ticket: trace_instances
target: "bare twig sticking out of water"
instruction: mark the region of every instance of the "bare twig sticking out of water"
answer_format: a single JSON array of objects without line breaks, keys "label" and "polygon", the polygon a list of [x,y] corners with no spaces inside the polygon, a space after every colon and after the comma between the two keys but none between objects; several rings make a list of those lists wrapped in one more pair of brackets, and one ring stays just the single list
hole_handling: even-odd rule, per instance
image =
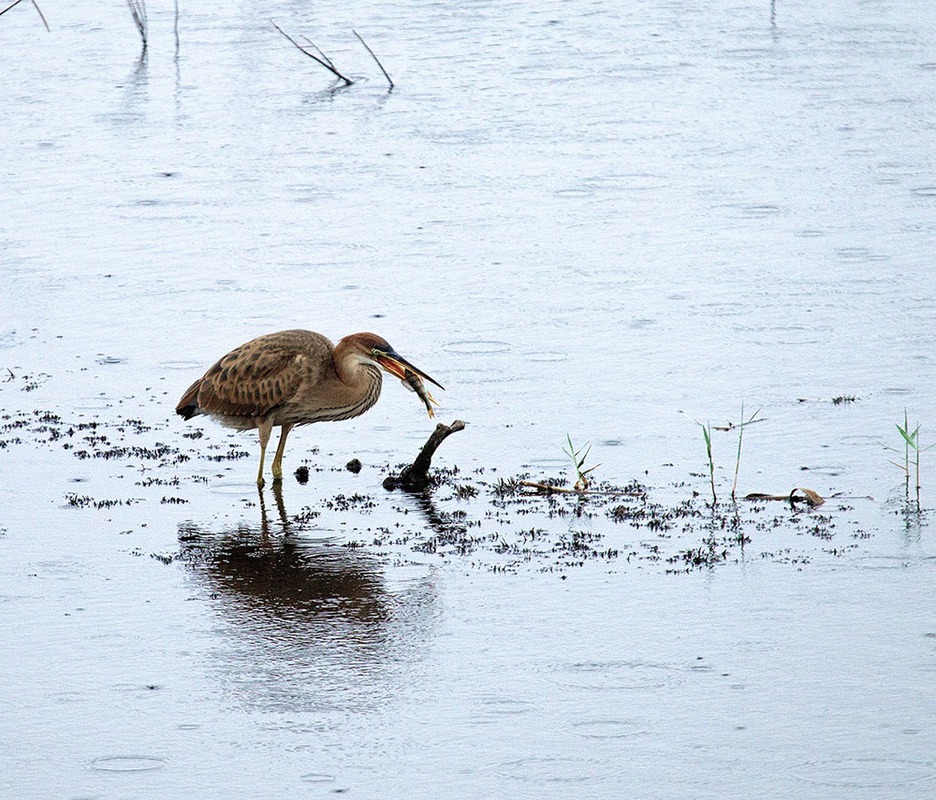
[{"label": "bare twig sticking out of water", "polygon": [[0,12],[0,16],[1,16],[15,7],[24,0],[13,0],[15,1],[1,11]]},{"label": "bare twig sticking out of water", "polygon": [[398,476],[388,476],[383,483],[384,488],[390,490],[401,488],[406,491],[423,491],[431,486],[432,482],[428,474],[432,457],[436,450],[448,436],[465,428],[465,423],[460,420],[456,420],[450,425],[439,423],[422,448],[412,464],[404,468]]},{"label": "bare twig sticking out of water", "polygon": [[138,30],[141,36],[143,52],[146,53],[148,45],[148,22],[147,13],[144,0],[127,0],[127,4],[130,10],[134,23]]},{"label": "bare twig sticking out of water", "polygon": [[311,58],[334,74],[338,78],[344,82],[346,86],[352,85],[353,81],[340,72],[334,65],[330,59],[313,43],[307,39],[310,45],[315,48],[319,55],[317,55],[301,45],[278,26],[276,22],[270,19],[270,21],[274,28],[304,54]]},{"label": "bare twig sticking out of water", "polygon": [[387,80],[391,90],[394,88],[395,84],[386,70],[374,52],[357,31],[352,29],[352,33],[356,36],[361,43],[373,58],[384,75]]},{"label": "bare twig sticking out of water", "polygon": [[551,483],[526,480],[518,480],[512,487],[517,488],[531,489],[535,491],[527,494],[531,496],[546,494],[573,494],[580,497],[591,496],[618,497],[642,497],[644,493],[630,488],[622,489],[578,489]]},{"label": "bare twig sticking out of water", "polygon": [[46,26],[46,33],[52,33],[52,29],[49,27],[49,23],[46,21],[45,14],[43,14],[41,9],[36,1],[37,0],[32,0],[33,8],[35,8],[37,13],[42,21],[42,24]]},{"label": "bare twig sticking out of water", "polygon": [[36,0],[32,0],[32,4],[36,10],[40,17],[47,31],[47,32],[51,32],[50,27],[47,21]]},{"label": "bare twig sticking out of water", "polygon": [[[50,27],[36,0],[31,0],[31,3],[39,15],[47,31],[50,32]],[[2,15],[16,6],[24,0],[13,0],[15,1],[2,10],[0,10],[0,15]]]},{"label": "bare twig sticking out of water", "polygon": [[306,43],[316,50],[320,58],[326,62],[326,66],[335,71],[334,63],[327,54],[326,54],[310,39],[303,34],[302,38]]},{"label": "bare twig sticking out of water", "polygon": [[521,480],[518,484],[520,487],[533,489],[540,493],[551,494],[555,493],[568,494],[580,494],[581,492],[575,489],[562,486],[533,481]]},{"label": "bare twig sticking out of water", "polygon": [[179,28],[179,5],[178,0],[175,0],[174,7],[174,27],[175,49],[176,58],[178,56],[180,47]]}]

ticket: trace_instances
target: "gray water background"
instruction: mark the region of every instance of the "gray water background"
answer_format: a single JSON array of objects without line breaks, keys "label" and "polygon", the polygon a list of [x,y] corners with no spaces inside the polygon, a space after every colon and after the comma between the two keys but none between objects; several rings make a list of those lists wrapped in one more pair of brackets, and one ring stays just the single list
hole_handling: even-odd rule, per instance
[{"label": "gray water background", "polygon": [[[777,546],[762,532],[747,558],[711,572],[674,576],[650,565],[590,564],[563,577],[532,567],[502,576],[471,560],[322,549],[372,526],[412,522],[404,501],[385,502],[370,515],[324,513],[321,534],[300,537],[291,564],[316,587],[342,576],[316,612],[216,567],[160,563],[188,536],[229,539],[259,526],[252,439],[205,425],[206,443],[240,442],[252,458],[194,469],[208,483],[186,484],[187,505],[136,505],[99,514],[67,507],[66,494],[136,495],[139,472],[124,464],[84,462],[29,444],[0,450],[0,627],[3,631],[0,790],[8,798],[319,797],[337,792],[359,797],[919,797],[936,790],[934,563],[928,516],[908,516],[894,453],[905,408],[927,437],[933,414],[936,24],[926,2],[424,3],[204,4],[180,9],[178,50],[171,3],[150,3],[147,57],[121,3],[76,6],[45,1],[50,34],[27,3],[0,17],[0,365],[16,378],[0,385],[3,412],[38,409],[86,419],[140,418],[183,443],[172,408],[185,386],[224,351],[260,332],[306,326],[334,338],[372,328],[446,385],[441,418],[469,421],[439,454],[465,472],[567,474],[564,440],[591,441],[599,476],[621,483],[637,476],[673,496],[706,491],[704,448],[692,418],[720,423],[762,409],[745,442],[741,489],[782,493],[798,485],[851,497],[838,522],[870,536],[844,556],[816,553],[808,564],[759,556]],[[405,460],[432,430],[414,397],[389,384],[378,407],[355,422],[296,431],[287,454],[287,473],[316,446],[328,467],[358,456],[368,465]],[[290,513],[342,491],[380,494],[378,469],[321,474],[304,487],[287,480],[283,498]],[[273,30],[268,18],[313,40],[357,81],[344,89]],[[731,483],[733,444],[715,441],[720,491]],[[398,86],[392,92],[351,29],[372,45]],[[601,528],[610,545],[631,534]]]}]

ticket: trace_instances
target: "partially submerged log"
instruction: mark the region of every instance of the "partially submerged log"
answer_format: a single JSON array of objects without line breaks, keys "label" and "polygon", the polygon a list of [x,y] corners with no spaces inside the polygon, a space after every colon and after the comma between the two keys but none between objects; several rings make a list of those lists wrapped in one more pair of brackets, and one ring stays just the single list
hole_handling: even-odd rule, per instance
[{"label": "partially submerged log", "polygon": [[384,488],[390,490],[398,488],[408,491],[421,491],[431,487],[431,480],[428,474],[432,458],[436,450],[447,437],[453,433],[465,429],[465,423],[456,419],[451,425],[439,423],[422,448],[413,463],[403,469],[398,476],[388,476],[383,483]]}]

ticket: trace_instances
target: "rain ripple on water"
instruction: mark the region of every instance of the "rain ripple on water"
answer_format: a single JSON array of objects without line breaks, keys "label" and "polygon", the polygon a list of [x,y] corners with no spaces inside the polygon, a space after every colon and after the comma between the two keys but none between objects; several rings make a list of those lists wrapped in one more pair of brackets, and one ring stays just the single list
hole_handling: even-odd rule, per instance
[{"label": "rain ripple on water", "polygon": [[101,757],[93,760],[89,765],[92,770],[106,772],[118,772],[122,773],[139,772],[162,769],[166,764],[166,760],[158,757],[142,755],[116,755]]},{"label": "rain ripple on water", "polygon": [[802,781],[823,786],[853,788],[883,788],[893,786],[929,782],[936,778],[936,766],[931,762],[889,758],[840,758],[802,763],[792,768],[793,775]]}]

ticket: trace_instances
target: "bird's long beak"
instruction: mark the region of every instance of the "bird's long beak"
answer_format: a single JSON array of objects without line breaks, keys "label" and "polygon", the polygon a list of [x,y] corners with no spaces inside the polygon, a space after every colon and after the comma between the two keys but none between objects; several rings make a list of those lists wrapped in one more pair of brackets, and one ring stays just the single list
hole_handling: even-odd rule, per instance
[{"label": "bird's long beak", "polygon": [[405,380],[405,371],[409,370],[425,380],[444,390],[443,386],[425,372],[416,367],[407,360],[391,349],[378,355],[377,359],[382,367],[388,372],[402,380]]}]

